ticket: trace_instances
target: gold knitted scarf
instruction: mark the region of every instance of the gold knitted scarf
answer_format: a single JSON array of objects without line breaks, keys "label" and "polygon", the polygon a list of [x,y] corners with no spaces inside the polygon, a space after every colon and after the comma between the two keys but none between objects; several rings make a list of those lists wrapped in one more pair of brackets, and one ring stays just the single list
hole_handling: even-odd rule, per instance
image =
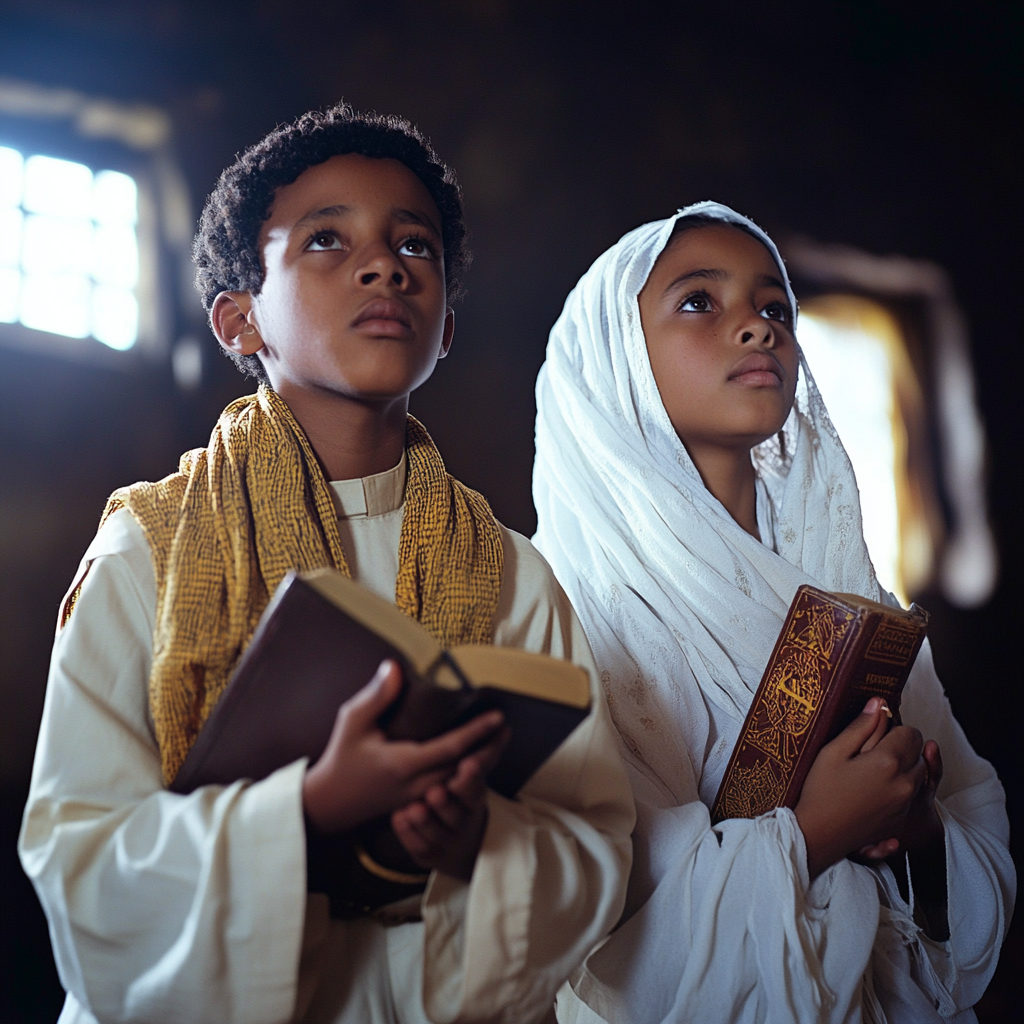
[{"label": "gold knitted scarf", "polygon": [[[173,780],[196,736],[218,700],[272,593],[288,571],[332,566],[349,575],[330,490],[306,436],[281,397],[263,385],[256,394],[234,401],[221,415],[207,447],[184,453],[177,472],[156,483],[141,482],[114,492],[106,505],[100,525],[118,508],[127,508],[139,523],[150,545],[157,586],[156,622],[149,696],[166,784]],[[445,470],[440,454],[424,427],[410,415],[407,426],[408,471],[396,586],[396,606],[425,625],[444,645],[490,642],[502,578],[503,550],[499,529],[484,497],[453,479]]]}]

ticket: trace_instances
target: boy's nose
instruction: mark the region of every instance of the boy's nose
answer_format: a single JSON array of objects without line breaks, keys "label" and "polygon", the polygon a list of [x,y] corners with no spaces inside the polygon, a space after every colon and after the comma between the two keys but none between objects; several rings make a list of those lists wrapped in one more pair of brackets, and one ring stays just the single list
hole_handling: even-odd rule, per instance
[{"label": "boy's nose", "polygon": [[361,263],[356,272],[356,281],[363,286],[368,286],[383,280],[389,281],[393,285],[397,287],[403,287],[408,279],[405,269],[399,260],[389,251],[375,253]]}]

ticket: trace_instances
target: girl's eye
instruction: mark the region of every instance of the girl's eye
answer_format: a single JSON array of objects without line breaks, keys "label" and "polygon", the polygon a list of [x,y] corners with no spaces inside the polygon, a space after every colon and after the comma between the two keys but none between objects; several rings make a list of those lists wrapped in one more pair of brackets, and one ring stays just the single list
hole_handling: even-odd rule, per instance
[{"label": "girl's eye", "polygon": [[433,258],[434,254],[432,248],[424,238],[412,237],[403,242],[399,249],[401,255],[411,256],[421,258]]},{"label": "girl's eye", "polygon": [[679,307],[679,311],[696,312],[700,313],[712,311],[712,302],[710,296],[705,292],[697,292],[685,298]]},{"label": "girl's eye", "polygon": [[344,248],[339,238],[333,232],[323,231],[313,235],[307,248],[311,251],[321,251],[340,250]]},{"label": "girl's eye", "polygon": [[791,322],[791,316],[788,304],[779,302],[775,302],[770,304],[763,309],[761,314],[764,318],[778,321],[787,324]]}]

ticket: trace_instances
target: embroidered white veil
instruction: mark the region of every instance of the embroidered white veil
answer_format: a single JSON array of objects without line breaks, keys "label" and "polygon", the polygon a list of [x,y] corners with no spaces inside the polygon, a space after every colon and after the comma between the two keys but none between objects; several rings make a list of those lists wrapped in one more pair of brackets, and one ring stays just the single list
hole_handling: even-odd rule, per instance
[{"label": "embroidered white veil", "polygon": [[665,412],[649,362],[636,298],[680,217],[698,214],[743,226],[765,244],[778,265],[795,311],[796,305],[778,250],[762,230],[727,207],[706,201],[630,232],[593,264],[570,295],[553,329],[537,386],[537,452],[533,485],[539,525],[534,541],[548,560],[582,621],[599,667],[630,770],[638,811],[627,921],[587,963],[572,985],[577,996],[608,1020],[624,1019],[642,1005],[645,1019],[747,1020],[743,994],[754,976],[774,1019],[844,1020],[861,1001],[861,983],[880,911],[869,874],[846,861],[834,866],[809,892],[803,839],[792,812],[782,810],[751,822],[725,822],[712,833],[707,812],[795,591],[801,583],[878,598],[879,590],[863,539],[855,476],[802,356],[795,405],[781,433],[751,453],[776,526],[764,545],[744,531],[707,490]]},{"label": "embroidered white veil", "polygon": [[[697,214],[742,226],[764,243],[778,265],[795,312],[796,303],[776,247],[760,228],[725,206],[705,201],[630,232],[596,261],[569,296],[551,335],[537,386],[537,452],[533,487],[539,522],[535,540],[578,609],[605,679],[617,725],[630,751],[677,798],[687,788],[675,785],[681,763],[676,722],[689,721],[686,744],[692,757],[703,759],[708,737],[697,728],[703,696],[736,718],[738,730],[797,587],[802,583],[878,598],[879,590],[862,536],[859,500],[853,471],[802,356],[795,406],[781,434],[760,445],[752,455],[773,507],[778,554],[745,532],[706,489],[667,416],[651,371],[636,298],[680,218]],[[704,774],[699,760],[692,766],[697,780]],[[713,798],[702,783],[702,798]]]}]

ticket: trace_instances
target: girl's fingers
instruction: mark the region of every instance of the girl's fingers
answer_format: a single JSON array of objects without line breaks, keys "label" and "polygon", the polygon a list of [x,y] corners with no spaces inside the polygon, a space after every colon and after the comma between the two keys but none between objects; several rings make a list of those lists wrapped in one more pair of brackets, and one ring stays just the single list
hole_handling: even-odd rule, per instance
[{"label": "girl's fingers", "polygon": [[873,749],[889,730],[891,723],[891,713],[884,701],[880,701],[878,707],[874,713],[876,717],[875,727],[861,747],[859,753],[864,754]]},{"label": "girl's fingers", "polygon": [[879,697],[872,697],[867,702],[861,714],[857,716],[851,724],[824,748],[823,752],[830,749],[841,758],[848,759],[857,755],[874,734],[879,725],[878,717],[887,718],[880,710],[882,702]]},{"label": "girl's fingers", "polygon": [[940,749],[936,741],[930,740],[925,743],[922,753],[927,770],[926,784],[933,793],[937,790],[943,775],[943,764]]}]

